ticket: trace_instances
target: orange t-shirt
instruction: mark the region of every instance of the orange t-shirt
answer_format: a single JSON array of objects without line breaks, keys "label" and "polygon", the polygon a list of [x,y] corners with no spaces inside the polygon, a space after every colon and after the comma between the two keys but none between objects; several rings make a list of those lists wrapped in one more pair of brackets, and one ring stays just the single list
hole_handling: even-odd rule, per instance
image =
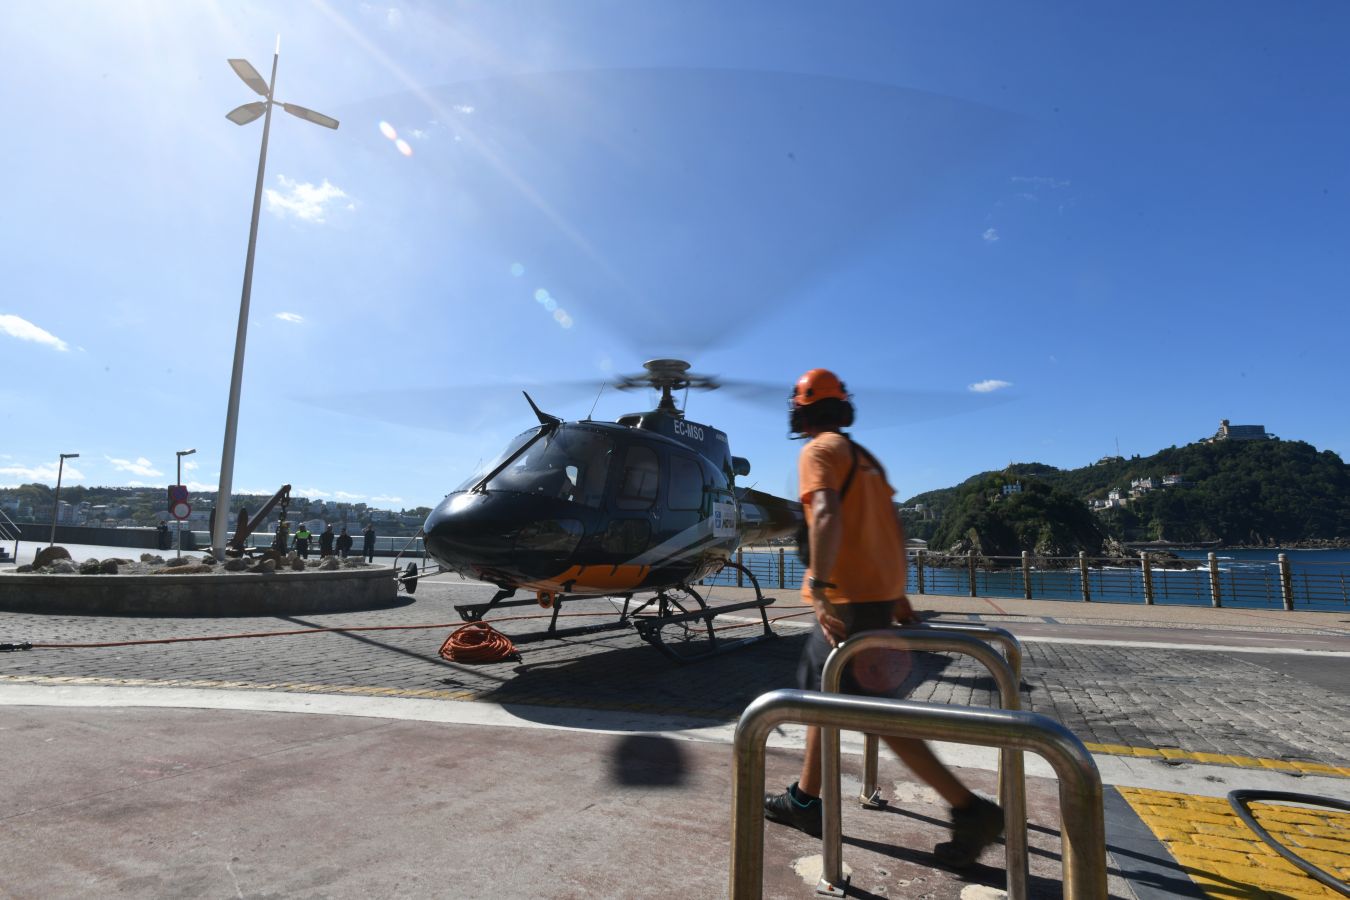
[{"label": "orange t-shirt", "polygon": [[[906,595],[905,535],[892,503],[894,491],[878,468],[871,464],[867,455],[860,448],[857,454],[857,469],[849,488],[840,505],[842,539],[833,569],[830,573],[806,572],[839,586],[825,590],[830,603],[856,603],[895,600]],[[841,490],[855,458],[849,439],[838,433],[826,432],[808,441],[799,458],[799,490],[808,527],[812,520],[811,495],[819,489]],[[802,597],[809,604],[811,593],[805,578],[802,584]]]}]

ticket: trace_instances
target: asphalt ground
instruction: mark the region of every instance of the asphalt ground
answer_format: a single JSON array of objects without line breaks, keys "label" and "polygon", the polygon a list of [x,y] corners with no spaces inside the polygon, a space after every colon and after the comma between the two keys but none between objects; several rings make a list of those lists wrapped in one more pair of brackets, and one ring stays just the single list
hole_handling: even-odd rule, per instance
[{"label": "asphalt ground", "polygon": [[[440,659],[436,650],[457,619],[454,604],[486,601],[492,588],[454,580],[422,582],[414,603],[390,609],[300,619],[90,618],[0,613],[0,641],[77,643],[331,627],[348,630],[291,637],[0,653],[1,738],[10,762],[0,773],[10,811],[0,814],[0,844],[13,864],[0,871],[0,893],[16,896],[647,896],[726,892],[731,731],[744,705],[764,691],[791,685],[807,617],[788,591],[772,609],[777,637],[701,663],[676,666],[628,629],[522,646],[522,661],[468,667]],[[1260,889],[1313,897],[1326,890],[1250,840],[1237,851],[1242,825],[1208,806],[1236,786],[1299,791],[1350,800],[1349,701],[1350,615],[916,596],[915,606],[952,621],[983,621],[1008,627],[1025,641],[1023,707],[1057,718],[1089,745],[1108,785],[1108,822],[1113,896],[1184,896],[1203,887],[1213,896],[1260,896]],[[999,847],[963,878],[936,867],[928,851],[943,835],[946,810],[883,754],[882,786],[898,802],[880,814],[846,808],[844,858],[853,867],[855,895],[955,897],[1002,883]],[[989,676],[959,657],[919,653],[908,687],[910,699],[967,705],[994,703]],[[1058,896],[1057,812],[1049,769],[1028,759],[1034,896]],[[772,824],[766,829],[766,896],[810,896],[820,843]],[[1302,823],[1308,850],[1337,866],[1349,828],[1333,817]],[[771,743],[768,786],[777,788],[794,778],[801,730],[788,728]],[[978,788],[993,791],[992,754],[944,745],[938,749]],[[544,626],[543,610],[516,607],[497,621],[508,635]],[[564,607],[566,612],[607,614],[559,620],[571,624],[607,621],[615,607],[598,599]],[[418,624],[437,629],[358,632],[353,627]],[[739,600],[736,590],[720,589],[713,601]],[[726,637],[759,633],[756,626],[734,628]]]}]

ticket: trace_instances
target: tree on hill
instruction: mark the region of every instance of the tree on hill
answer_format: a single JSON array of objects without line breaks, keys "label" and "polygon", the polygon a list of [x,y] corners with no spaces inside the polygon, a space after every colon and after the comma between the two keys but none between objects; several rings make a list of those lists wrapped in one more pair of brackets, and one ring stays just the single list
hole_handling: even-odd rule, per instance
[{"label": "tree on hill", "polygon": [[[1101,553],[1105,534],[1083,502],[1072,495],[1037,478],[1021,477],[1006,472],[988,475],[968,481],[959,489],[948,513],[936,529],[929,545],[936,551],[963,553],[973,549],[983,557],[1018,556],[1024,550],[1041,557],[1072,556],[1083,550],[1094,555]],[[1020,484],[1021,492],[1003,493],[1004,485]]]}]

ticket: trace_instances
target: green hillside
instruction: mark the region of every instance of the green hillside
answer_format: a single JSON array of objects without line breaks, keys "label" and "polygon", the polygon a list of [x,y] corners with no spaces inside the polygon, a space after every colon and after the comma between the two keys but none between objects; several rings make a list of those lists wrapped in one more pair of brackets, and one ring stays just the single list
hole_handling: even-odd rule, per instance
[{"label": "green hillside", "polygon": [[[907,500],[903,506],[925,505],[932,513],[931,521],[910,517],[910,534],[928,539],[934,549],[945,549],[963,539],[971,528],[1001,547],[1015,534],[1019,548],[1034,551],[1041,535],[1067,537],[1084,544],[1079,548],[1092,552],[1094,539],[1084,528],[1078,509],[1086,513],[1087,500],[1103,500],[1115,488],[1128,498],[1132,480],[1180,475],[1184,483],[1152,490],[1127,500],[1127,505],[1090,514],[1102,536],[1119,540],[1220,541],[1232,545],[1285,544],[1350,538],[1350,467],[1333,451],[1321,451],[1301,441],[1268,440],[1204,443],[1168,448],[1148,457],[1118,458],[1078,469],[1059,469],[1039,463],[1015,464],[1000,473],[984,472],[954,487],[923,493]],[[991,489],[1019,480],[1025,491],[1017,503],[988,502]]]}]

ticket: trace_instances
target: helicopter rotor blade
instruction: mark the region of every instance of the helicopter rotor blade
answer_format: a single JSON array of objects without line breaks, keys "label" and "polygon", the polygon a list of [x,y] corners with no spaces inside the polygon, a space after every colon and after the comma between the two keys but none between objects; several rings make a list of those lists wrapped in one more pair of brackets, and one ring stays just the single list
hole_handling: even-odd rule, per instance
[{"label": "helicopter rotor blade", "polygon": [[581,381],[577,382],[534,382],[527,384],[476,384],[453,387],[423,387],[391,388],[296,397],[297,402],[338,413],[395,425],[461,434],[477,432],[485,427],[513,427],[508,423],[517,423],[521,431],[539,423],[521,392],[528,389],[546,413],[552,414],[590,404],[599,382]]}]

